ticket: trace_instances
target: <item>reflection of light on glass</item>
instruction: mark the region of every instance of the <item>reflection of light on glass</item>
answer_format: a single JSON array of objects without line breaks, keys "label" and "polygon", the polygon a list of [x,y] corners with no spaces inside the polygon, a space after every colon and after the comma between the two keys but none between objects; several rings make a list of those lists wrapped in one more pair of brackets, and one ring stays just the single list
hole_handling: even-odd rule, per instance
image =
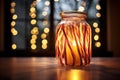
[{"label": "reflection of light on glass", "polygon": [[45,1],[45,5],[48,6],[50,5],[50,2],[49,1]]},{"label": "reflection of light on glass", "polygon": [[16,23],[17,22],[13,21],[11,22],[11,26],[13,26],[14,27]]},{"label": "reflection of light on glass", "polygon": [[49,28],[44,28],[44,32],[47,33],[49,32]]},{"label": "reflection of light on glass", "polygon": [[41,33],[41,38],[44,39],[48,36],[44,33],[42,35]]},{"label": "reflection of light on glass", "polygon": [[53,1],[58,2],[60,0],[55,0]]},{"label": "reflection of light on glass", "polygon": [[17,48],[16,44],[12,44],[12,49],[16,50],[15,49]]},{"label": "reflection of light on glass", "polygon": [[42,44],[47,44],[49,42],[45,39],[43,39],[42,42]]},{"label": "reflection of light on glass", "polygon": [[11,4],[11,7],[15,7],[16,5],[15,1],[14,3],[13,1]]},{"label": "reflection of light on glass", "polygon": [[32,44],[31,47],[31,49],[35,50],[37,48],[36,44]]},{"label": "reflection of light on glass", "polygon": [[11,13],[14,13],[15,11],[14,7],[13,9],[12,7],[10,10]]},{"label": "reflection of light on glass", "polygon": [[94,37],[94,40],[98,40],[99,38],[98,34],[97,36],[96,34]]},{"label": "reflection of light on glass", "polygon": [[41,15],[46,16],[47,14],[47,12],[45,11],[41,13],[43,14]]},{"label": "reflection of light on glass", "polygon": [[83,12],[85,9],[83,6],[80,6],[78,10],[79,11]]},{"label": "reflection of light on glass", "polygon": [[101,45],[101,43],[100,42],[96,42],[95,45],[96,47],[100,47]]},{"label": "reflection of light on glass", "polygon": [[31,22],[32,25],[36,24],[37,21],[34,19],[32,19]]},{"label": "reflection of light on glass", "polygon": [[98,10],[102,9],[101,8],[101,7],[98,3],[96,6],[97,11]]},{"label": "reflection of light on glass", "polygon": [[17,15],[15,13],[12,18],[12,19],[16,20],[14,19],[17,19]]},{"label": "reflection of light on glass", "polygon": [[93,25],[93,27],[96,27],[94,28],[98,27],[98,23],[96,22],[94,22]]},{"label": "reflection of light on glass", "polygon": [[101,15],[100,13],[96,13],[96,15],[98,18],[102,16]]},{"label": "reflection of light on glass", "polygon": [[100,31],[100,28],[96,28],[95,31],[97,33],[101,32]]},{"label": "reflection of light on glass", "polygon": [[42,49],[47,49],[47,44],[42,44]]}]

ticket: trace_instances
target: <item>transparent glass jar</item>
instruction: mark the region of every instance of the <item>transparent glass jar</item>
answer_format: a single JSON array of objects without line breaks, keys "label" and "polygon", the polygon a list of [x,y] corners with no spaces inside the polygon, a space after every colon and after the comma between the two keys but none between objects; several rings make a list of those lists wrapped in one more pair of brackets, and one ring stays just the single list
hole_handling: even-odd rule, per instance
[{"label": "transparent glass jar", "polygon": [[92,48],[91,44],[92,44],[91,34],[92,34],[90,25],[86,22],[86,17],[87,17],[86,13],[80,12],[61,12],[60,14],[61,16],[61,20],[59,24],[58,24],[56,28],[55,45],[56,57],[58,61],[58,63],[62,65],[77,66],[82,66],[90,63],[90,62],[92,55]]}]

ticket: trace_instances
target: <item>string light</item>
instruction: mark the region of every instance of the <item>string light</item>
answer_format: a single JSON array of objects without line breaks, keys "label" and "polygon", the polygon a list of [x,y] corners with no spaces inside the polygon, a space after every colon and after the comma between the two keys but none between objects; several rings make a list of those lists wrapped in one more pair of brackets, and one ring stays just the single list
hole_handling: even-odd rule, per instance
[{"label": "string light", "polygon": [[17,15],[15,13],[12,17],[13,20],[16,20],[17,19]]},{"label": "string light", "polygon": [[82,6],[80,6],[78,10],[78,11],[83,12],[84,12],[85,8]]},{"label": "string light", "polygon": [[48,36],[44,33],[42,35],[41,33],[41,38],[44,39]]},{"label": "string light", "polygon": [[36,42],[38,41],[36,41],[38,37],[36,36],[39,34],[39,30],[37,26],[36,27],[37,22],[36,17],[36,8],[35,7],[37,3],[38,2],[42,0],[36,0],[38,1],[33,1],[32,5],[31,3],[30,11],[29,16],[30,14],[31,20],[30,22],[33,27],[31,30],[31,37],[30,41],[31,47],[32,50],[36,50],[37,48]]},{"label": "string light", "polygon": [[[17,36],[18,35],[18,31],[15,29],[16,21],[18,17],[17,13],[16,15],[15,12],[15,8],[16,4],[13,0],[11,3],[11,7],[10,10],[12,17],[12,19],[11,24],[10,22],[12,36]],[[13,50],[17,49],[17,45],[13,43],[11,47]]]},{"label": "string light", "polygon": [[54,2],[58,2],[60,0],[54,0]]},{"label": "string light", "polygon": [[100,33],[100,28],[96,28],[95,31],[96,33]]},{"label": "string light", "polygon": [[99,19],[101,16],[101,14],[100,13],[96,13],[96,15]]},{"label": "string light", "polygon": [[42,42],[42,44],[47,44],[49,42],[45,39],[43,39]]},{"label": "string light", "polygon": [[47,49],[47,45],[45,44],[43,44],[42,47],[42,49]]},{"label": "string light", "polygon": [[13,8],[11,8],[10,11],[11,13],[15,13],[15,9]]},{"label": "string light", "polygon": [[96,8],[97,10],[101,10],[101,6],[98,4],[97,3]]},{"label": "string light", "polygon": [[11,7],[15,7],[16,5],[16,3],[15,2],[11,2]]},{"label": "string light", "polygon": [[50,5],[50,2],[49,1],[45,1],[45,5],[48,6]]},{"label": "string light", "polygon": [[48,21],[46,20],[44,20],[42,24],[44,25],[44,26],[48,24]]},{"label": "string light", "polygon": [[44,32],[47,33],[49,32],[49,28],[44,28]]},{"label": "string light", "polygon": [[11,25],[13,28],[16,24],[16,22],[14,21],[13,22],[12,20]]},{"label": "string light", "polygon": [[37,23],[36,19],[32,19],[31,22],[32,25],[35,25]]},{"label": "string light", "polygon": [[17,47],[17,45],[16,44],[12,44],[12,48],[14,51]]},{"label": "string light", "polygon": [[37,48],[36,44],[32,44],[31,47],[31,49],[35,50]]},{"label": "string light", "polygon": [[95,41],[99,40],[99,35],[95,35],[94,38]]},{"label": "string light", "polygon": [[96,22],[94,22],[93,25],[94,28],[98,27],[98,23]]},{"label": "string light", "polygon": [[[93,25],[94,29],[95,27],[95,32],[96,34],[94,36],[94,40],[98,42],[95,42],[95,47],[99,48],[100,46],[101,48],[101,42],[99,40],[99,34],[97,33],[100,33],[100,30],[98,22],[94,22]],[[96,17],[99,18],[101,17],[101,13],[98,11],[101,10],[101,6],[98,4],[96,4],[96,10],[98,10],[97,14],[96,12]],[[99,2],[98,1],[98,3],[99,3]]]},{"label": "string light", "polygon": [[95,46],[99,48],[101,45],[101,43],[100,42],[97,42],[96,41]]}]

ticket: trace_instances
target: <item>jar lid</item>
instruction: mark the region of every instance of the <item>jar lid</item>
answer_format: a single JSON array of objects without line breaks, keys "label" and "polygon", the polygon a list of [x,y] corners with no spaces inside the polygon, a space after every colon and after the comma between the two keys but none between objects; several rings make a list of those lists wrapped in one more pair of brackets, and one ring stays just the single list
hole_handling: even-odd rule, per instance
[{"label": "jar lid", "polygon": [[65,12],[61,12],[60,15],[62,17],[82,17],[86,18],[87,16],[88,15],[84,12],[76,11],[69,11]]}]

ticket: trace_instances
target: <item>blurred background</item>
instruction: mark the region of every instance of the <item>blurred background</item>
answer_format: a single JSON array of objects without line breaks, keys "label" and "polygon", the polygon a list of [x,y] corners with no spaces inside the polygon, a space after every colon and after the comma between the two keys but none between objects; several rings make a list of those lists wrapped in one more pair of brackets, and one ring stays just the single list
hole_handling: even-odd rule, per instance
[{"label": "blurred background", "polygon": [[119,13],[120,15],[119,6],[119,0],[114,1],[112,0],[0,0],[0,55],[1,57],[5,56],[9,57],[10,56],[47,56],[47,57],[51,56],[55,56],[55,32],[57,24],[59,23],[61,18],[60,17],[59,13],[63,11],[85,11],[87,14],[87,22],[91,25],[92,31],[92,42],[93,56],[96,57],[120,57],[120,39],[119,35],[120,25],[119,19],[120,19]]}]

